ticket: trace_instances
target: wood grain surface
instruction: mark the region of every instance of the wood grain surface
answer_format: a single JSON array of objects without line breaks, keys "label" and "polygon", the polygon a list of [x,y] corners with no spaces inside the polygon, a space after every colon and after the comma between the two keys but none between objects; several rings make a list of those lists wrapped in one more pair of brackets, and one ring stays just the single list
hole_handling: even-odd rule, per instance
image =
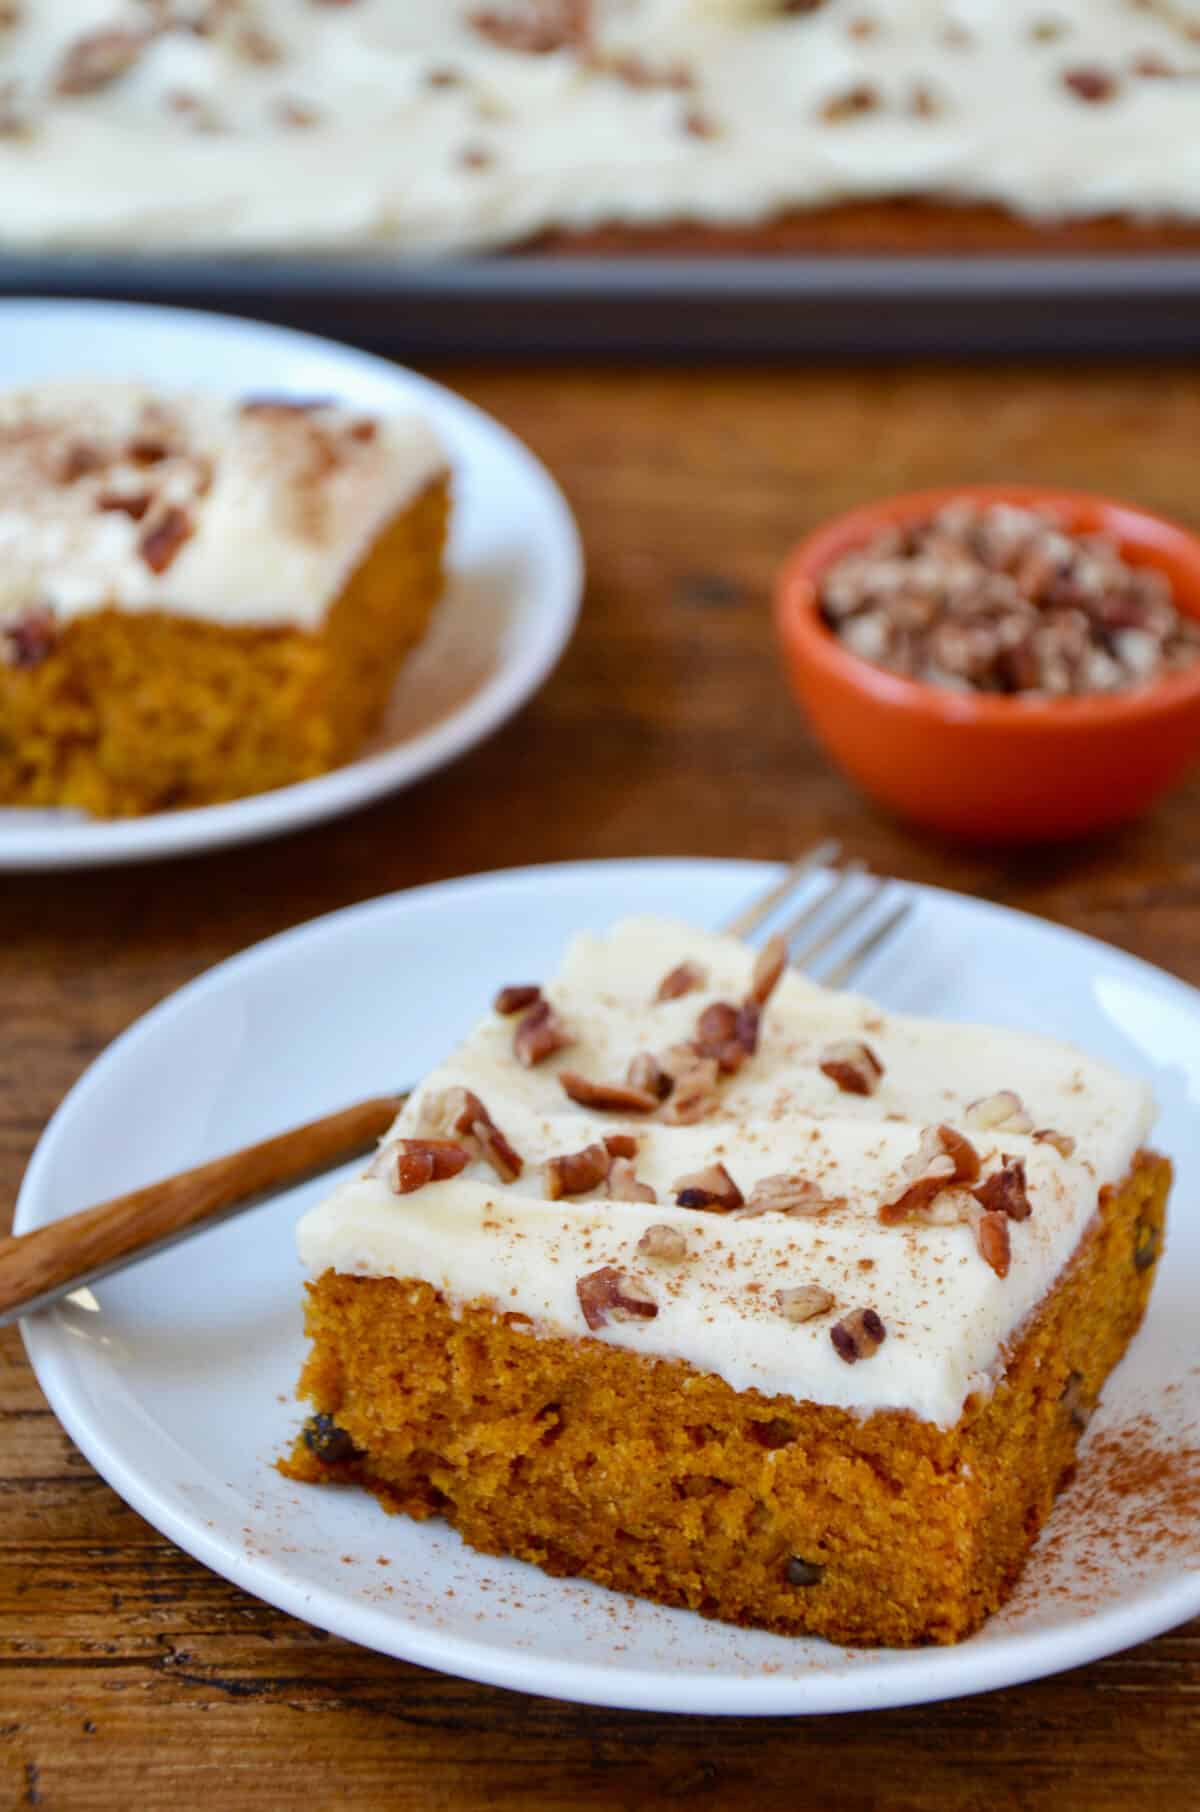
[{"label": "wood grain surface", "polygon": [[[785,695],[764,600],[788,541],[832,511],[890,489],[1000,476],[1115,491],[1200,525],[1200,372],[1149,366],[1121,371],[986,369],[436,372],[516,429],[557,471],[580,517],[591,575],[581,633],[547,688],[507,729],[448,771],[355,817],[262,846],[110,872],[0,878],[0,1201],[9,1205],[43,1123],[86,1064],[139,1013],[217,960],[289,925],[372,895],[455,874],[537,860],[667,854],[781,856],[832,833],[884,871],[975,892],[1110,940],[1200,984],[1200,775],[1150,818],[1109,841],[1015,857],[939,846],[881,817],[827,767]],[[175,1550],[99,1481],[51,1416],[11,1328],[0,1344],[0,1806],[286,1812],[291,1808],[636,1808],[661,1804],[850,1812],[1118,1812],[1200,1806],[1200,1622],[1057,1680],[936,1706],[842,1719],[697,1721],[573,1707],[444,1679],[329,1638],[255,1601]]]}]

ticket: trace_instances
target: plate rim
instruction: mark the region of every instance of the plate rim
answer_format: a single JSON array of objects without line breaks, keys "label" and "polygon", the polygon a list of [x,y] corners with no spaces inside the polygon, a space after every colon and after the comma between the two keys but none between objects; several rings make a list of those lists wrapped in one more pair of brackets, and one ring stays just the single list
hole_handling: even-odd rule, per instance
[{"label": "plate rim", "polygon": [[[1017,1686],[1120,1652],[1200,1614],[1200,1570],[1187,1569],[1098,1614],[1081,1611],[1066,1627],[1027,1634],[1011,1630],[977,1648],[975,1637],[957,1645],[902,1651],[903,1660],[875,1672],[870,1657],[897,1651],[851,1650],[864,1659],[826,1671],[809,1667],[764,1676],[674,1673],[668,1667],[612,1670],[606,1663],[553,1658],[554,1686],[532,1685],[526,1676],[535,1657],[519,1649],[420,1627],[397,1614],[294,1578],[279,1559],[251,1556],[174,1508],[141,1469],[129,1465],[88,1418],[86,1402],[77,1402],[54,1311],[20,1321],[24,1345],[38,1382],[66,1431],[107,1483],[157,1530],[202,1564],[273,1606],[361,1646],[478,1683],[616,1709],[712,1716],[822,1715],[891,1709]],[[740,858],[635,857],[526,865],[462,876],[384,894],[315,916],[236,952],[171,992],[118,1035],[72,1085],[39,1139],[18,1191],[14,1232],[48,1223],[32,1209],[43,1175],[54,1163],[54,1144],[83,1092],[102,1087],[129,1043],[148,1034],[214,985],[227,986],[247,969],[314,935],[336,935],[354,921],[404,910],[406,903],[467,896],[491,890],[630,871],[745,871],[748,885],[778,873],[779,864]],[[1200,989],[1139,956],[1026,911],[926,883],[902,881],[916,896],[964,904],[988,917],[1026,922],[1051,939],[1111,955],[1182,996],[1200,1016]]]},{"label": "plate rim", "polygon": [[[14,317],[101,315],[133,322],[144,319],[185,335],[192,329],[205,336],[255,339],[328,359],[405,388],[414,399],[433,398],[437,407],[487,432],[510,462],[543,491],[544,517],[539,533],[554,568],[555,605],[541,609],[517,658],[507,660],[461,705],[420,734],[391,748],[354,758],[329,772],[237,800],[126,819],[0,827],[0,872],[41,872],[150,861],[261,840],[295,831],[365,806],[424,777],[469,751],[515,714],[545,683],[573,637],[581,609],[586,568],[583,539],[573,512],[555,476],[533,450],[501,420],[451,388],[403,364],[324,335],[240,315],[160,304],[83,298],[0,296],[0,334]],[[35,808],[5,807],[14,813]]]}]

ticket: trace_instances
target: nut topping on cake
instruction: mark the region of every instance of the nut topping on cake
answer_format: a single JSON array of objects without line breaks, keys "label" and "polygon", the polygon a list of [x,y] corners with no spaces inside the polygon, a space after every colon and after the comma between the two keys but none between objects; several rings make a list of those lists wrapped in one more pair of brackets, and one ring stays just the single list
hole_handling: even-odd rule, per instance
[{"label": "nut topping on cake", "polygon": [[884,1073],[884,1067],[872,1049],[860,1041],[843,1040],[830,1043],[821,1053],[819,1068],[843,1092],[866,1096],[874,1094]]},{"label": "nut topping on cake", "polygon": [[670,1123],[682,1125],[694,1124],[708,1116],[717,1106],[718,1065],[715,1059],[699,1056],[691,1046],[674,1048],[666,1054],[665,1065],[674,1078],[674,1085],[661,1117]]},{"label": "nut topping on cake", "polygon": [[[716,1002],[704,1009],[697,1022],[694,1043],[699,1054],[715,1060],[721,1073],[734,1074],[743,1065],[753,1046],[748,1047],[739,1034],[741,1030],[739,1010],[727,1002]],[[753,1034],[756,1043],[756,1027]]]},{"label": "nut topping on cake", "polygon": [[979,1215],[975,1230],[979,1252],[991,1269],[1001,1278],[1007,1276],[1010,1267],[1011,1245],[1007,1218],[1003,1212],[990,1210]]},{"label": "nut topping on cake", "polygon": [[459,1174],[470,1161],[470,1152],[454,1141],[429,1139],[402,1139],[382,1148],[370,1166],[369,1174],[380,1176],[397,1195],[412,1193],[430,1183],[447,1180]]},{"label": "nut topping on cake", "polygon": [[632,1086],[609,1082],[595,1082],[574,1071],[562,1070],[557,1078],[567,1096],[582,1106],[601,1112],[647,1114],[655,1111],[659,1104],[657,1095]]},{"label": "nut topping on cake", "polygon": [[1011,1090],[1003,1090],[970,1103],[964,1113],[964,1119],[972,1128],[989,1131],[1005,1131],[1013,1133],[1027,1133],[1033,1130],[1033,1120],[1025,1108],[1020,1096]]},{"label": "nut topping on cake", "polygon": [[658,1313],[657,1303],[644,1286],[612,1266],[606,1266],[579,1279],[576,1285],[576,1292],[588,1329],[596,1330],[606,1325],[610,1320],[619,1322],[654,1319]]},{"label": "nut topping on cake", "polygon": [[1048,1144],[1065,1159],[1069,1158],[1075,1153],[1076,1141],[1074,1137],[1049,1128],[1036,1130],[1032,1135],[1035,1142]]},{"label": "nut topping on cake", "polygon": [[917,1150],[906,1159],[902,1167],[904,1174],[914,1179],[898,1198],[880,1205],[878,1216],[886,1224],[895,1224],[915,1214],[927,1212],[941,1192],[977,1181],[981,1168],[978,1152],[964,1136],[946,1125],[924,1128]]},{"label": "nut topping on cake", "polygon": [[688,1256],[687,1239],[681,1229],[665,1224],[654,1224],[645,1229],[637,1244],[637,1250],[640,1255],[664,1263],[680,1263]]},{"label": "nut topping on cake", "polygon": [[500,48],[530,55],[547,55],[565,49],[587,50],[591,41],[590,0],[524,0],[521,4],[476,9],[468,15],[468,21],[475,31]]},{"label": "nut topping on cake", "polygon": [[481,1157],[491,1165],[502,1182],[513,1182],[522,1174],[523,1160],[494,1121],[477,1095],[463,1087],[455,1087],[425,1099],[421,1119],[432,1128],[445,1127],[463,1137],[473,1140]]},{"label": "nut topping on cake", "polygon": [[830,1330],[830,1338],[836,1352],[847,1363],[851,1364],[873,1355],[886,1338],[886,1326],[874,1308],[853,1310]]},{"label": "nut topping on cake", "polygon": [[640,1052],[634,1056],[627,1069],[625,1080],[631,1087],[655,1096],[660,1100],[664,1099],[672,1092],[673,1079],[650,1052]]},{"label": "nut topping on cake", "polygon": [[639,1149],[639,1140],[635,1135],[622,1133],[605,1135],[603,1142],[609,1154],[614,1158],[632,1159],[637,1156]]},{"label": "nut topping on cake", "polygon": [[552,1157],[543,1165],[543,1183],[546,1194],[550,1200],[582,1194],[597,1187],[608,1178],[613,1161],[605,1144],[596,1142],[575,1153]]},{"label": "nut topping on cake", "polygon": [[517,1025],[513,1038],[513,1050],[519,1062],[530,1069],[572,1043],[572,1038],[551,1003],[544,998],[539,998]]},{"label": "nut topping on cake", "polygon": [[1010,1219],[1021,1221],[1029,1217],[1033,1209],[1027,1191],[1027,1181],[1024,1161],[1004,1155],[1003,1168],[988,1176],[973,1192],[975,1198],[985,1210],[998,1212]]},{"label": "nut topping on cake", "polygon": [[156,574],[161,574],[167,570],[193,532],[193,523],[187,511],[170,506],[143,536],[139,544],[139,552],[146,565]]},{"label": "nut topping on cake", "polygon": [[70,45],[59,66],[54,85],[56,94],[66,97],[89,95],[110,86],[130,69],[140,56],[153,33],[115,27],[86,33]]},{"label": "nut topping on cake", "polygon": [[780,1289],[776,1293],[776,1302],[781,1313],[787,1320],[797,1323],[805,1322],[824,1314],[833,1307],[835,1299],[831,1292],[818,1285],[802,1285]]},{"label": "nut topping on cake", "polygon": [[498,1015],[508,1017],[535,1005],[541,998],[541,988],[536,984],[512,984],[500,989],[494,999],[493,1008]]},{"label": "nut topping on cake", "polygon": [[610,1198],[618,1201],[652,1203],[658,1202],[654,1188],[637,1178],[634,1160],[630,1158],[614,1158],[607,1178],[607,1191]]},{"label": "nut topping on cake", "polygon": [[722,1163],[714,1163],[703,1170],[678,1179],[673,1186],[678,1206],[691,1209],[706,1209],[724,1213],[736,1210],[743,1206],[744,1196]]},{"label": "nut topping on cake", "polygon": [[654,998],[657,1004],[680,997],[688,993],[702,989],[707,983],[707,972],[701,965],[689,959],[679,964],[665,976],[659,985]]},{"label": "nut topping on cake", "polygon": [[778,1173],[761,1179],[755,1183],[745,1207],[739,1211],[739,1218],[750,1218],[773,1212],[799,1218],[817,1216],[832,1208],[845,1207],[846,1197],[827,1197],[812,1180],[797,1174]]}]

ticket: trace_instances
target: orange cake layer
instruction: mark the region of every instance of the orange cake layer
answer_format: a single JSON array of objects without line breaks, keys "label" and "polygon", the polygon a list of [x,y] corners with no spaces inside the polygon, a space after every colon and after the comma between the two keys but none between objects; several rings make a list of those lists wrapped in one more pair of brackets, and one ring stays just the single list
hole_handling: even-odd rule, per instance
[{"label": "orange cake layer", "polygon": [[378,726],[400,664],[424,633],[442,584],[442,556],[449,507],[445,477],[435,479],[397,512],[356,565],[319,622],[308,625],[215,621],[169,609],[103,608],[76,615],[30,660],[0,663],[0,804],[77,807],[99,816],[123,816],[234,799],[319,774],[350,758]]},{"label": "orange cake layer", "polygon": [[1166,1159],[1140,1152],[1123,1183],[1100,1190],[1098,1210],[1070,1261],[1032,1316],[1004,1348],[992,1391],[970,1396],[957,1423],[946,1427],[894,1409],[867,1414],[730,1385],[687,1364],[588,1339],[540,1332],[531,1320],[479,1301],[454,1309],[425,1281],[326,1272],[310,1285],[307,1320],[312,1349],[300,1386],[319,1414],[282,1468],[296,1480],[364,1484],[391,1511],[446,1518],[472,1546],[732,1622],[856,1644],[949,1643],[969,1635],[1007,1596],[1071,1466],[1089,1414],[1143,1316],[1159,1254],[1171,1171]]}]

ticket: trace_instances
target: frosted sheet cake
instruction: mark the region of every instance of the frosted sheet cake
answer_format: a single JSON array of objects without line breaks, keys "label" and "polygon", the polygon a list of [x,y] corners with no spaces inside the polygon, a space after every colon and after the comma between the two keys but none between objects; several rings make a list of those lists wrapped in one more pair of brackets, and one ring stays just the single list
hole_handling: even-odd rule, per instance
[{"label": "frosted sheet cake", "polygon": [[423,634],[439,591],[448,499],[445,454],[417,414],[384,419],[329,403],[156,392],[138,383],[56,383],[0,394],[0,804],[77,807],[107,817],[230,799],[314,775],[350,757],[376,727],[402,659]]},{"label": "frosted sheet cake", "polygon": [[0,241],[10,247],[317,249],[376,246],[433,254],[616,229],[615,250],[677,227],[770,248],[779,220],[818,218],[805,243],[852,249],[856,238],[919,250],[922,236],[988,235],[989,212],[1024,223],[1028,243],[1064,222],[1109,217],[1115,242],[1154,243],[1135,223],[1200,221],[1200,2],[1192,0],[767,0],[357,0],[347,6],[275,0],[12,0],[0,9]]},{"label": "frosted sheet cake", "polygon": [[860,1643],[952,1642],[970,1633],[1006,1596],[1072,1462],[1080,1432],[1145,1309],[1158,1254],[1171,1167],[1145,1148],[1155,1109],[1147,1089],[1073,1049],[1027,1033],[942,1024],[885,1013],[861,998],[828,992],[783,967],[778,945],[757,956],[735,941],[668,921],[632,920],[575,942],[554,982],[506,989],[484,1021],[411,1097],[369,1169],[306,1216],[299,1229],[312,1347],[300,1387],[316,1408],[284,1469],[301,1480],[361,1482],[394,1511],[447,1518],[473,1546],[736,1622]]}]

